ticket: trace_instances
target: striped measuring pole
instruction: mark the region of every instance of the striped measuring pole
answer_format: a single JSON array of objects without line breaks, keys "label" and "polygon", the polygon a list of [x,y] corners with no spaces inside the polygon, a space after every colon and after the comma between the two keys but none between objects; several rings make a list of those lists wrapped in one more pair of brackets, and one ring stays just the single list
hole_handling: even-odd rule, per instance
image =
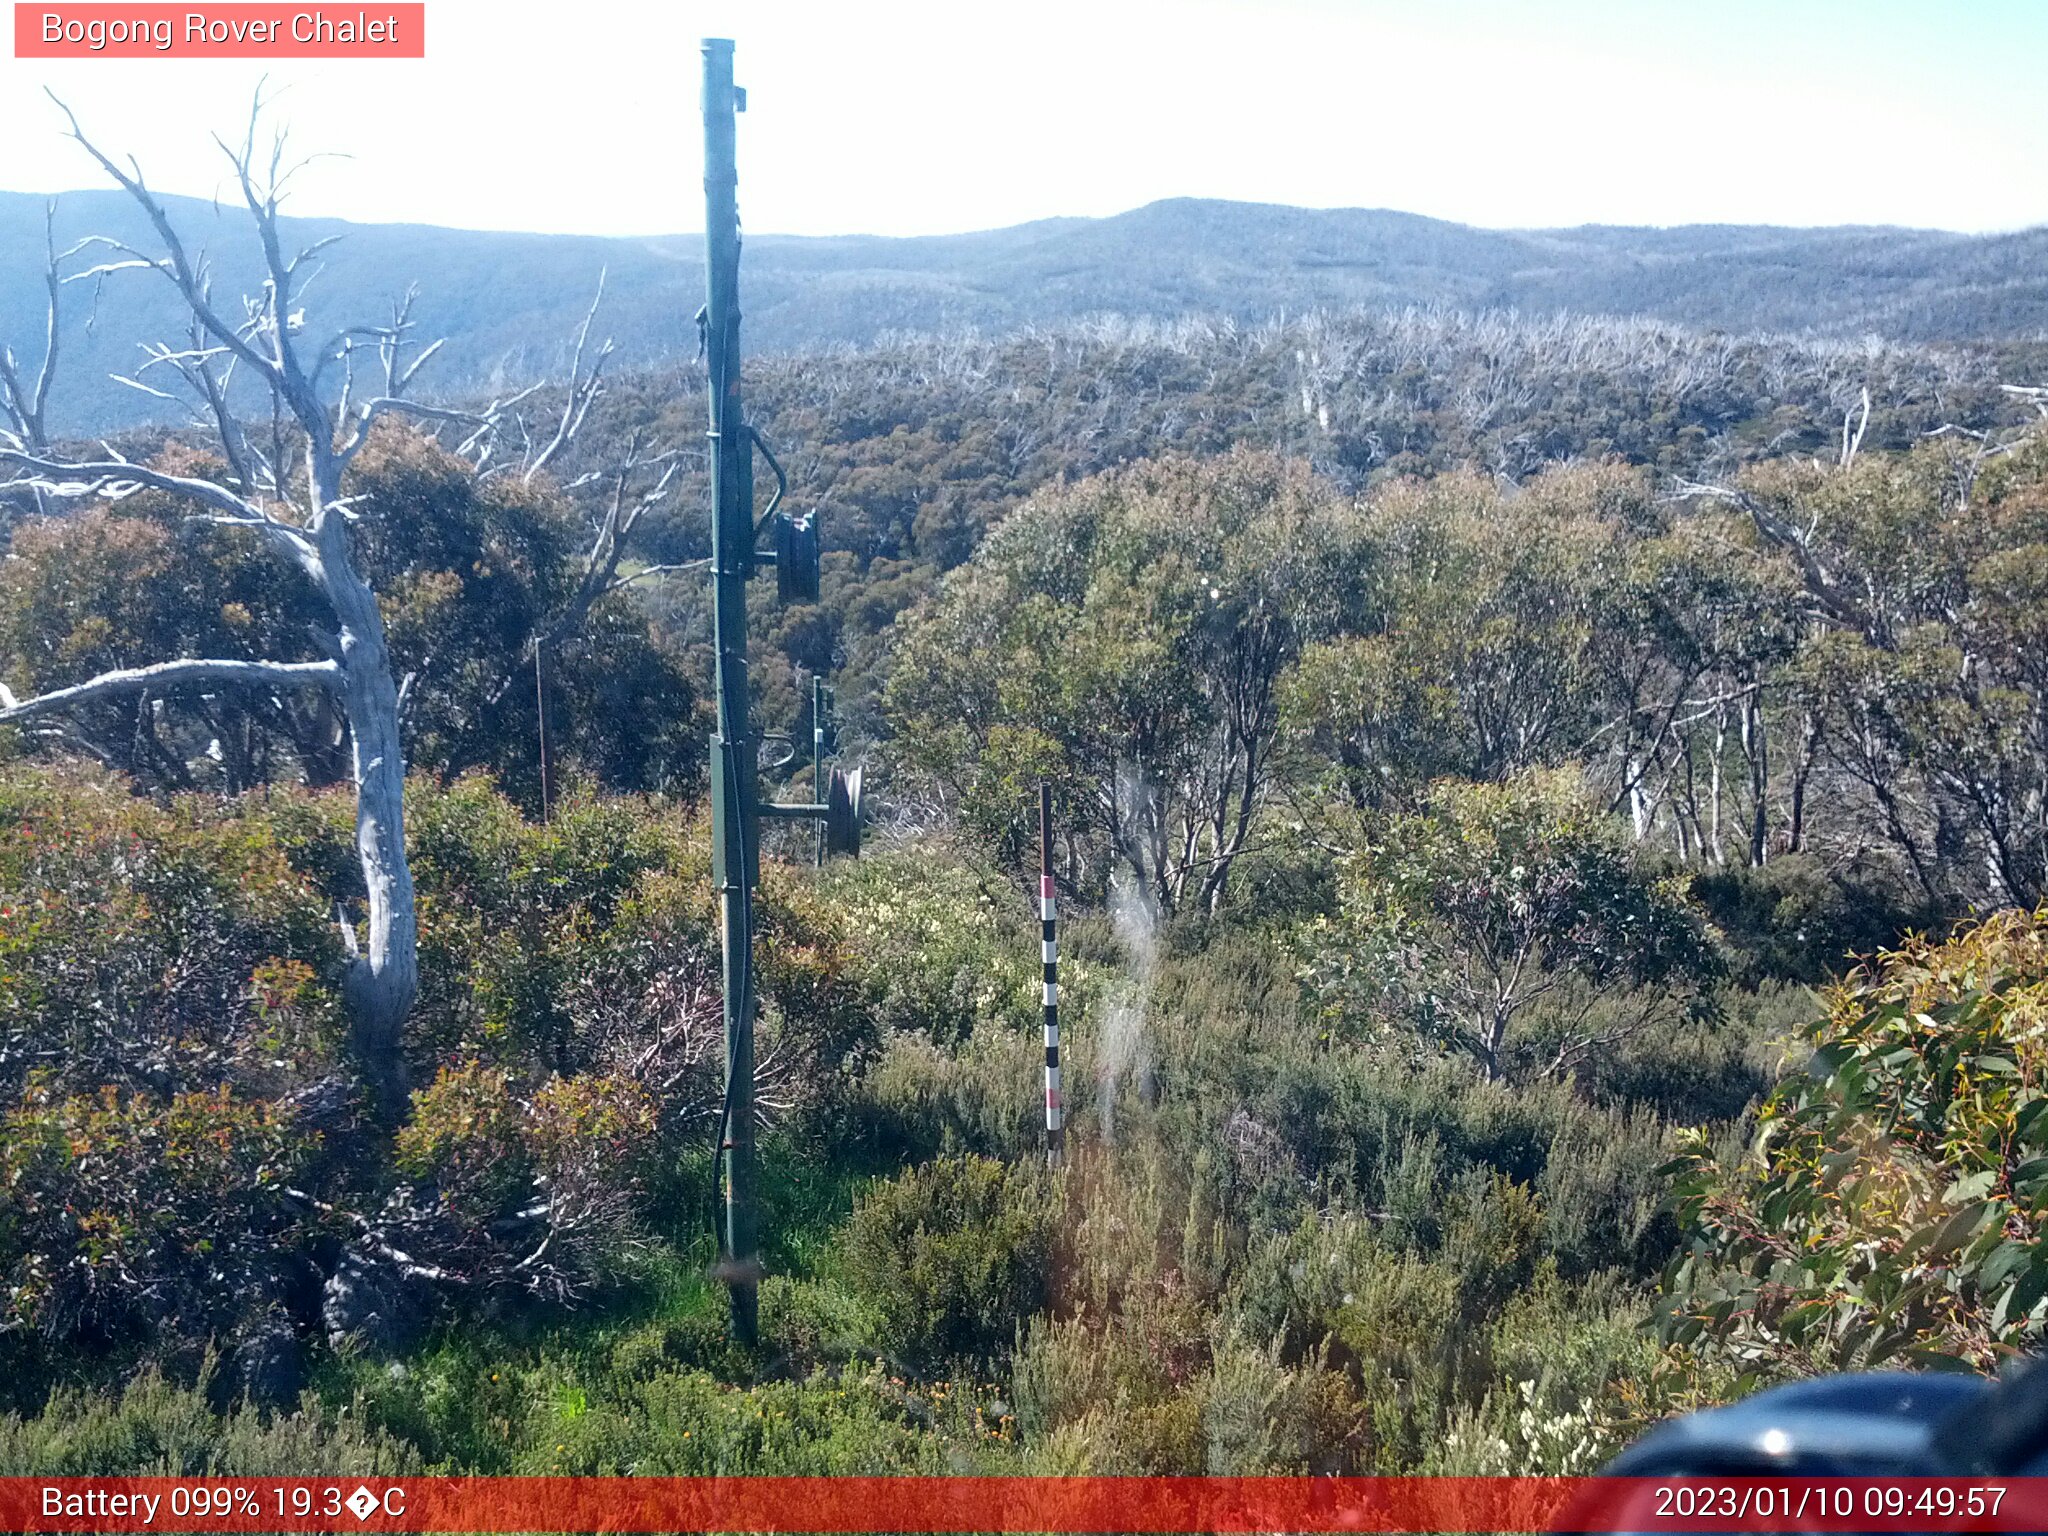
[{"label": "striped measuring pole", "polygon": [[1039,901],[1042,933],[1046,1147],[1048,1166],[1058,1168],[1063,1161],[1064,1133],[1060,1081],[1058,994],[1057,917],[1052,857],[1051,794],[1049,785],[1040,784],[1039,811],[1041,856]]}]

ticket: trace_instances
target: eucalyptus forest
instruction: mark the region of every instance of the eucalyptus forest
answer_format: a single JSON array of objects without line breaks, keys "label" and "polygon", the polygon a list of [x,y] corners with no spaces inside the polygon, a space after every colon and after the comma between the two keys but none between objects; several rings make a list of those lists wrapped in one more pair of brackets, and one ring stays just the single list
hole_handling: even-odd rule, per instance
[{"label": "eucalyptus forest", "polygon": [[[435,341],[399,302],[359,316],[296,307],[310,255],[280,239],[278,168],[254,129],[231,157],[263,283],[231,306],[140,173],[84,138],[142,218],[140,240],[48,252],[48,314],[0,342],[0,1473],[1589,1473],[1658,1419],[1781,1380],[1881,1365],[1991,1372],[2048,1328],[2048,423],[2038,338],[1926,341],[1711,332],[1641,317],[1413,308],[1094,320],[802,347],[747,360],[750,410],[825,532],[818,599],[753,607],[749,640],[766,775],[794,800],[813,782],[814,678],[835,690],[830,750],[869,783],[862,856],[814,862],[808,829],[768,833],[758,889],[761,1338],[733,1343],[713,1226],[722,1006],[708,795],[711,645],[701,362],[618,363],[603,280],[551,376],[518,391],[432,393]],[[148,342],[132,384],[178,407],[106,441],[74,440],[48,408],[76,276],[163,288],[183,329]],[[1048,1168],[1043,1124],[1037,806],[1049,784],[1061,929],[1067,1156]]]}]

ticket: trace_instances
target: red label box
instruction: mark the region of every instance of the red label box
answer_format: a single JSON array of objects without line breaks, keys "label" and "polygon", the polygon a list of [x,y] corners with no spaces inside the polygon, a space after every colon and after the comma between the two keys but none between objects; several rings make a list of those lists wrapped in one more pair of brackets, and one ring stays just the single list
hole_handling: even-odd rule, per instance
[{"label": "red label box", "polygon": [[358,58],[416,59],[425,57],[425,4],[420,0],[405,3],[308,4],[236,3],[202,4],[43,3],[17,0],[14,6],[14,53],[17,58]]},{"label": "red label box", "polygon": [[482,1478],[348,1475],[325,1478],[0,1478],[0,1530],[55,1533],[346,1532],[377,1533],[841,1533],[1052,1533],[1056,1536],[1251,1536],[1272,1531],[1321,1536],[1387,1536],[1466,1532],[1634,1532],[1735,1536],[1739,1533],[2020,1532],[2048,1530],[2048,1478],[1944,1479],[1919,1478],[1197,1477],[700,1477]]}]

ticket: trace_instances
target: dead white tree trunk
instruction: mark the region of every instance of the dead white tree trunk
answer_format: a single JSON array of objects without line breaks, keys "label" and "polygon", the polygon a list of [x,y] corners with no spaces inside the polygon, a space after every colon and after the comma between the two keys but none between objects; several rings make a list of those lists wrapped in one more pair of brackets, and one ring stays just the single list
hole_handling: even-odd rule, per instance
[{"label": "dead white tree trunk", "polygon": [[[48,447],[47,412],[50,389],[56,373],[60,345],[61,299],[60,256],[56,248],[54,231],[56,206],[54,200],[45,205],[45,256],[44,283],[47,293],[46,329],[41,360],[31,374],[11,346],[0,345],[0,420],[11,437],[23,446],[38,450]],[[34,496],[37,511],[47,510],[40,494]]]},{"label": "dead white tree trunk", "polygon": [[[406,856],[400,715],[405,686],[395,678],[376,596],[354,564],[342,479],[380,417],[399,414],[471,428],[468,446],[488,439],[498,407],[479,415],[416,404],[404,393],[435,346],[410,357],[409,306],[400,306],[390,325],[342,330],[317,351],[303,350],[300,296],[320,245],[286,256],[278,218],[279,200],[295,166],[285,166],[282,132],[259,163],[255,140],[264,105],[258,98],[241,148],[224,145],[263,251],[263,288],[229,315],[215,304],[207,263],[189,252],[136,165],[119,166],[88,139],[67,107],[71,135],[142,208],[162,249],[154,255],[105,237],[84,242],[107,259],[63,281],[90,280],[129,269],[155,273],[175,286],[193,321],[187,346],[151,346],[146,365],[175,371],[194,397],[228,464],[225,483],[168,473],[120,458],[69,460],[50,453],[37,415],[33,430],[0,430],[0,460],[41,496],[118,496],[146,487],[190,502],[194,519],[248,530],[307,576],[328,612],[307,627],[323,659],[311,662],[187,659],[113,672],[24,701],[0,695],[0,724],[64,711],[85,700],[192,683],[331,691],[350,730],[357,803],[355,844],[368,908],[363,938],[346,919],[342,931],[353,956],[344,984],[355,1056],[382,1115],[395,1122],[408,1102],[401,1029],[417,992],[417,934],[413,884]],[[231,414],[230,385],[238,374],[254,377],[268,393],[281,428],[260,444]],[[353,401],[356,352],[373,349],[383,362],[383,393]],[[335,405],[323,399],[323,374],[339,364]],[[41,406],[47,379],[25,397]]]}]

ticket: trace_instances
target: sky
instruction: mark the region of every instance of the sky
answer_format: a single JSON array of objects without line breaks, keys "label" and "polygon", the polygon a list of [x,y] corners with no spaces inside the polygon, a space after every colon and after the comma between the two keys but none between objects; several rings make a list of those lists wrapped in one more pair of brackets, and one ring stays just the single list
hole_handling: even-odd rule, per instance
[{"label": "sky", "polygon": [[236,135],[263,74],[298,149],[328,152],[296,181],[291,212],[357,219],[614,236],[701,230],[698,39],[730,35],[750,103],[740,136],[741,212],[751,232],[920,234],[974,230],[1058,215],[1103,216],[1174,195],[1396,209],[1493,227],[1720,222],[1795,224],[1891,223],[1983,232],[2048,223],[2047,0],[1009,0],[430,0],[424,61],[0,60],[0,190],[49,192],[102,184],[42,90],[62,95],[104,147],[137,155],[154,186],[208,197],[223,188],[215,132]]}]

